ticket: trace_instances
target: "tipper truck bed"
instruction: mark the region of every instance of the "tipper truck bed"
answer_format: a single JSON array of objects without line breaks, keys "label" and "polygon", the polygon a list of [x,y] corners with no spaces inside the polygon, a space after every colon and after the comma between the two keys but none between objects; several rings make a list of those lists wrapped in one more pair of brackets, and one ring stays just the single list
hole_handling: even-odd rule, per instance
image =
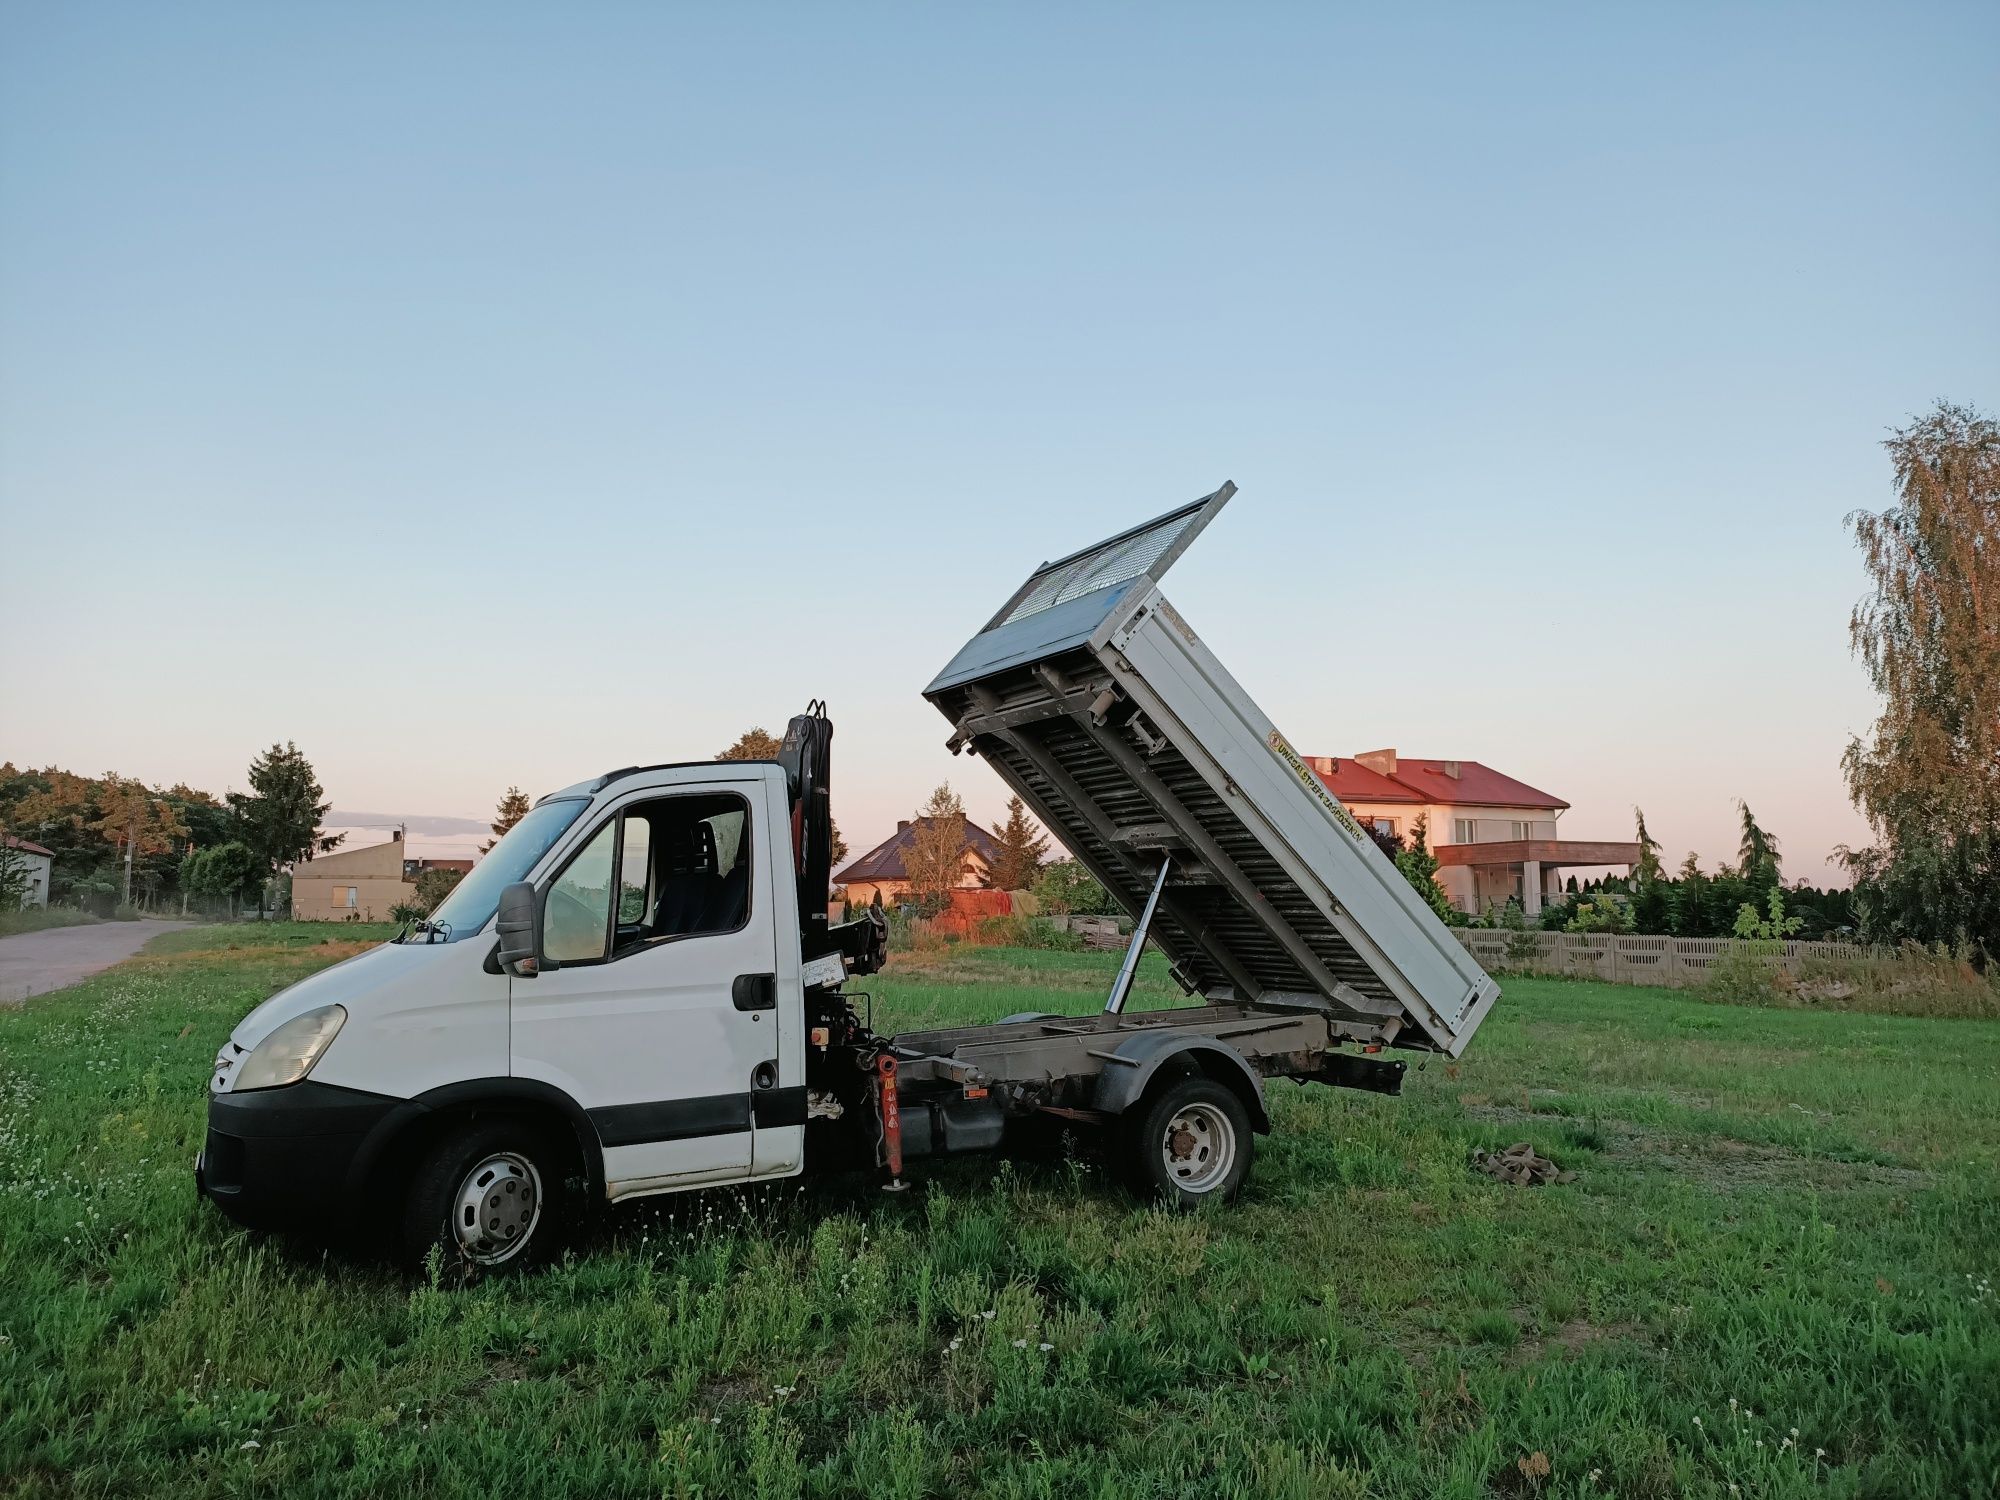
[{"label": "tipper truck bed", "polygon": [[1151,932],[1186,989],[1220,1003],[1311,1006],[1386,1044],[1459,1055],[1499,990],[1160,593],[1159,578],[1235,492],[1227,485],[1210,496],[1038,569],[924,691],[953,725],[952,745],[981,754],[1135,918],[1152,908]]},{"label": "tipper truck bed", "polygon": [[[875,1168],[901,1188],[906,1158],[993,1148],[1035,1120],[1103,1128],[1136,1184],[1178,1207],[1234,1196],[1248,1174],[1269,1076],[1397,1093],[1407,1052],[1461,1054],[1499,991],[1160,594],[1159,578],[1234,493],[1218,492],[1038,569],[924,691],[950,722],[950,747],[983,757],[1134,917],[1134,934],[1099,1015],[1029,1013],[988,1025],[878,1036],[848,985],[885,961],[882,913],[829,925],[831,725],[819,704],[792,721],[777,761],[629,766],[542,798],[430,917],[393,942],[281,992],[244,1019],[216,1059],[198,1180],[207,1196],[245,1223],[383,1224],[411,1258],[432,1248],[486,1270],[532,1263],[596,1202],[836,1168]],[[1192,1006],[1134,1014],[1125,1004],[1146,943],[1164,950]]]}]

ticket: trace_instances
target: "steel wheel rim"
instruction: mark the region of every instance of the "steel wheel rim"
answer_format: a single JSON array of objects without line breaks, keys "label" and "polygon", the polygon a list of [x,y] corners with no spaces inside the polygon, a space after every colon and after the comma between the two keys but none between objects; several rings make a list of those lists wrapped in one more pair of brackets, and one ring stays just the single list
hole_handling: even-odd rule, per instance
[{"label": "steel wheel rim", "polygon": [[454,1199],[452,1225],[455,1242],[467,1260],[483,1265],[498,1265],[519,1254],[531,1238],[541,1216],[542,1188],[538,1171],[530,1160],[515,1152],[497,1152],[483,1159],[466,1174]]},{"label": "steel wheel rim", "polygon": [[1168,1122],[1159,1143],[1167,1180],[1184,1191],[1197,1194],[1211,1191],[1226,1180],[1233,1166],[1236,1149],[1235,1127],[1226,1113],[1211,1104],[1192,1103],[1177,1111]]}]

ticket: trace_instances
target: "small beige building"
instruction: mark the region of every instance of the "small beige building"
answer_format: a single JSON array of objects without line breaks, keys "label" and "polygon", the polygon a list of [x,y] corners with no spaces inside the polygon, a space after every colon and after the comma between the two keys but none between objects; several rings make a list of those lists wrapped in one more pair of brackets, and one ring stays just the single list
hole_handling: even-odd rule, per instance
[{"label": "small beige building", "polygon": [[389,921],[391,907],[415,900],[415,880],[405,878],[404,845],[399,831],[388,843],[360,848],[339,850],[296,865],[292,874],[292,917],[300,921]]}]

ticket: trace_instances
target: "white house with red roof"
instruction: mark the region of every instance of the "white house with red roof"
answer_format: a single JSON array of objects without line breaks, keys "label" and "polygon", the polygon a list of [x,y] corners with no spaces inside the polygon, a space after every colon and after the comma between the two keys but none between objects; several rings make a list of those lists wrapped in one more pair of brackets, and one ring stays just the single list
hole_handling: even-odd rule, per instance
[{"label": "white house with red roof", "polygon": [[1632,866],[1640,857],[1637,843],[1560,839],[1557,822],[1569,803],[1474,760],[1413,759],[1388,748],[1343,758],[1309,755],[1305,760],[1333,793],[1359,820],[1409,841],[1419,819],[1424,819],[1428,844],[1439,863],[1438,880],[1456,908],[1475,914],[1514,898],[1533,917],[1548,899],[1559,899],[1563,869]]}]

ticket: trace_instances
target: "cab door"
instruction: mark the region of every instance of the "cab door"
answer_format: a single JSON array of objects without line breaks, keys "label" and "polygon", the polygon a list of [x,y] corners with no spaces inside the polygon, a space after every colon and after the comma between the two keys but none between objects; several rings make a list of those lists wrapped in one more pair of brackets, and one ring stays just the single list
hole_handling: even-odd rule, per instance
[{"label": "cab door", "polygon": [[514,1074],[548,1081],[582,1104],[600,1137],[609,1197],[748,1177],[753,1167],[753,1095],[777,1089],[779,1048],[773,887],[786,873],[769,858],[763,782],[722,777],[700,766],[684,782],[638,789],[611,806],[544,883],[544,952],[556,965],[511,982],[511,1054]]}]

